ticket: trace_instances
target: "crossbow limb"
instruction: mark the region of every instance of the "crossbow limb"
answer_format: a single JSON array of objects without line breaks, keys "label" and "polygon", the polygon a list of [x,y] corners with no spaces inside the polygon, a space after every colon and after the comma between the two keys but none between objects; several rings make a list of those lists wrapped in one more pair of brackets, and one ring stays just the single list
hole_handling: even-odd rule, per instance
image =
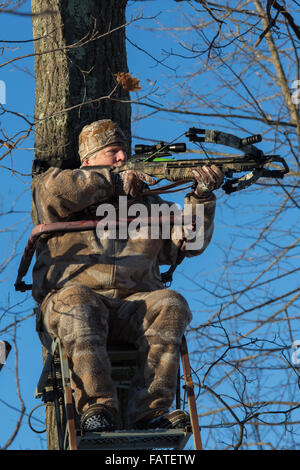
[{"label": "crossbow limb", "polygon": [[[284,174],[289,173],[289,168],[285,160],[278,155],[266,155],[253,144],[262,141],[261,135],[254,135],[244,138],[240,138],[235,135],[216,130],[199,129],[194,127],[189,129],[186,135],[191,142],[201,142],[219,144],[240,150],[244,152],[244,161],[245,165],[239,166],[241,156],[232,156],[233,164],[224,164],[225,168],[225,175],[228,178],[222,187],[227,194],[244,189],[256,182],[260,177],[279,178],[283,178]],[[256,163],[256,167],[247,172],[246,174],[238,178],[232,178],[233,173],[246,170],[246,166],[247,160]],[[283,168],[273,170],[264,167],[270,163],[279,163]],[[204,135],[204,137],[198,137],[198,133]],[[228,168],[226,172],[226,165]]]}]

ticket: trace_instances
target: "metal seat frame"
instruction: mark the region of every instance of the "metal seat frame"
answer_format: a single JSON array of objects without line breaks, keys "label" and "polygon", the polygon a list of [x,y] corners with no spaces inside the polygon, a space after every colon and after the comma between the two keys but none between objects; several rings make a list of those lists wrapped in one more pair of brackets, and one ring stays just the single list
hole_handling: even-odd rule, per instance
[{"label": "metal seat frame", "polygon": [[[128,397],[128,390],[135,365],[137,351],[128,345],[116,345],[108,347],[108,352],[112,366],[112,378],[116,384],[120,406],[120,429],[113,432],[89,433],[83,433],[80,428],[79,416],[76,412],[72,395],[69,360],[62,344],[58,339],[54,340],[45,362],[44,367],[37,386],[35,396],[42,399],[45,403],[54,402],[56,415],[58,439],[60,450],[133,449],[183,449],[193,433],[193,437],[195,450],[202,450],[200,431],[188,352],[186,339],[184,335],[181,347],[181,360],[184,382],[183,387],[186,393],[191,422],[191,429],[181,429],[128,430],[126,418],[126,401]],[[180,385],[180,371],[178,371],[178,379],[176,397],[176,408],[181,408]]]}]

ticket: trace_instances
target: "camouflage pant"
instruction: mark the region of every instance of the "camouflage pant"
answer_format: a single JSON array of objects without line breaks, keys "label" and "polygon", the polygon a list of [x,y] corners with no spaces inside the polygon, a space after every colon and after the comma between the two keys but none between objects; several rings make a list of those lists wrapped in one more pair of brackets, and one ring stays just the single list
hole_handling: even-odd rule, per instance
[{"label": "camouflage pant", "polygon": [[42,304],[43,330],[39,334],[44,345],[49,348],[49,333],[52,338],[58,337],[65,348],[70,361],[72,384],[77,412],[82,413],[90,404],[99,403],[118,409],[118,404],[115,388],[111,378],[111,365],[106,349],[107,340],[123,342],[134,344],[139,352],[136,372],[132,381],[128,411],[129,420],[133,422],[143,417],[152,409],[168,410],[174,400],[179,359],[179,352],[183,333],[191,318],[191,312],[185,299],[175,291],[164,289],[151,292],[136,293],[124,299],[112,299],[95,292],[86,286],[73,284],[49,295]]}]

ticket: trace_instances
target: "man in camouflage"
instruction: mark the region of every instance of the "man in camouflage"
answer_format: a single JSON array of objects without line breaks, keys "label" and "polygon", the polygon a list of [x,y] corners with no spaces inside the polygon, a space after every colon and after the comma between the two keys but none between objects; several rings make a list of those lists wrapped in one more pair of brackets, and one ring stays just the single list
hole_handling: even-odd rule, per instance
[{"label": "man in camouflage", "polygon": [[[40,312],[37,319],[38,332],[43,344],[49,349],[52,339],[59,337],[70,359],[72,385],[76,409],[82,416],[81,422],[83,431],[114,430],[118,424],[118,402],[111,376],[110,363],[106,348],[107,341],[132,343],[138,350],[137,368],[131,385],[128,415],[131,428],[184,427],[188,421],[188,415],[181,410],[169,411],[175,395],[180,348],[183,334],[192,317],[187,301],[178,293],[164,287],[159,270],[159,265],[174,265],[180,259],[200,254],[206,248],[212,237],[215,206],[215,195],[211,192],[222,184],[223,176],[219,169],[213,166],[195,169],[195,190],[186,196],[185,203],[195,208],[198,204],[204,204],[204,243],[200,250],[185,250],[181,240],[175,238],[173,230],[169,239],[113,239],[107,238],[99,239],[95,231],[56,234],[42,238],[37,246],[37,259],[33,272],[33,296],[40,306]],[[162,201],[157,195],[143,196],[142,192],[146,185],[155,182],[145,174],[130,172],[121,173],[118,179],[110,168],[125,163],[127,143],[125,136],[117,124],[109,120],[101,120],[84,127],[79,137],[79,153],[81,160],[81,168],[74,170],[61,170],[53,167],[34,179],[32,191],[33,197],[33,215],[37,224],[65,221],[95,219],[96,209],[100,204],[110,202],[116,206],[120,195],[128,195],[128,200],[136,198],[148,208]],[[108,166],[100,169],[91,168],[98,165]]]}]

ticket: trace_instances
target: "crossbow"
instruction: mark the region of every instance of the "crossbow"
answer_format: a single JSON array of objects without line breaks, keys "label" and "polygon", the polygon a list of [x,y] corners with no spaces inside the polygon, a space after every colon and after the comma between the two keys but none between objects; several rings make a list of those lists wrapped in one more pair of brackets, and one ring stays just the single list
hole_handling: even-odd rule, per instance
[{"label": "crossbow", "polygon": [[[185,143],[165,144],[162,142],[152,146],[144,145],[135,145],[135,154],[124,164],[111,170],[114,174],[129,170],[142,172],[157,179],[158,182],[165,179],[173,182],[172,173],[174,169],[185,170],[205,165],[208,166],[215,165],[221,169],[225,177],[225,182],[221,188],[228,194],[245,189],[257,181],[260,177],[273,178],[283,178],[285,174],[289,172],[289,168],[285,160],[278,155],[265,155],[262,150],[258,149],[254,144],[262,140],[261,135],[254,135],[244,138],[240,138],[234,135],[215,130],[201,129],[192,127],[185,134],[189,141],[195,143],[208,143],[219,144],[243,151],[243,155],[232,155],[228,157],[222,157],[210,158],[206,153],[206,158],[188,159],[178,159],[170,158],[173,153],[183,153],[187,151]],[[193,181],[193,176],[192,172],[183,171],[182,181],[170,186],[174,186],[189,181]],[[275,164],[275,169],[270,169],[268,164]],[[239,173],[243,175],[237,176],[234,175]],[[85,167],[88,169],[94,167]]]}]

